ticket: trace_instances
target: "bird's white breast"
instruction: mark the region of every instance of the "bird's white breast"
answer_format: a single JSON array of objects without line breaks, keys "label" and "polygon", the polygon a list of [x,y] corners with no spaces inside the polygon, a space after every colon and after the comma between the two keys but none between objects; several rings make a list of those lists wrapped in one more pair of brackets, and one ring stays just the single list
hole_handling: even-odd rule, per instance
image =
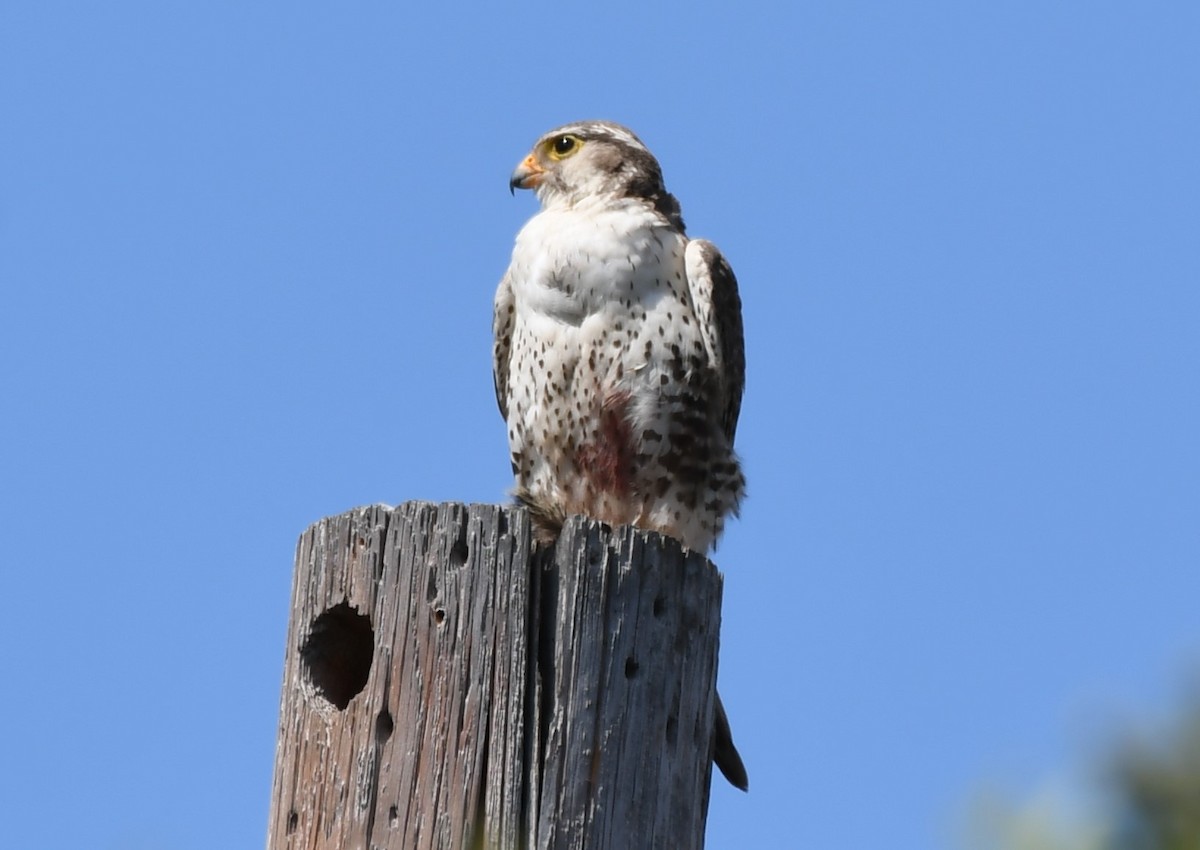
[{"label": "bird's white breast", "polygon": [[636,305],[646,308],[682,280],[684,236],[665,226],[661,218],[641,204],[630,204],[600,208],[547,209],[532,218],[518,234],[512,260],[512,282],[519,320],[541,324],[538,319],[579,328],[589,317],[601,316],[614,307],[624,313]]},{"label": "bird's white breast", "polygon": [[689,285],[685,260],[687,237],[644,202],[609,201],[586,207],[551,206],[532,218],[518,235],[506,281],[514,307],[505,380],[510,446],[520,494],[569,515],[576,513],[660,530],[703,552],[719,533],[724,515],[735,509],[743,486],[734,456],[712,413],[708,356]]},{"label": "bird's white breast", "polygon": [[[518,235],[509,276],[516,306],[511,380],[521,401],[509,407],[516,444],[545,433],[574,433],[573,439],[591,439],[607,400],[622,395],[629,424],[638,435],[647,429],[668,434],[670,411],[662,405],[663,393],[677,390],[681,354],[703,348],[687,284],[685,261],[686,237],[643,203],[610,205],[597,209],[546,209],[530,220]],[[561,402],[565,393],[575,394],[569,407]],[[654,450],[666,451],[664,440]]]}]

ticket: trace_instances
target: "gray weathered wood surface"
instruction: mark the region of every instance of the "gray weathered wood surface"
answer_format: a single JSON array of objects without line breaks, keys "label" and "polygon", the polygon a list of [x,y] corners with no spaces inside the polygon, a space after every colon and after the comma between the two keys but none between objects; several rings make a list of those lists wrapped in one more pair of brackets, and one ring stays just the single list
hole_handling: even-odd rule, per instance
[{"label": "gray weathered wood surface", "polygon": [[303,533],[297,549],[267,850],[457,850],[461,848],[618,850],[702,848],[709,782],[721,580],[711,563],[659,535],[572,518],[552,551],[532,554],[528,519],[516,506],[407,503],[395,508],[372,506],[320,521]]}]

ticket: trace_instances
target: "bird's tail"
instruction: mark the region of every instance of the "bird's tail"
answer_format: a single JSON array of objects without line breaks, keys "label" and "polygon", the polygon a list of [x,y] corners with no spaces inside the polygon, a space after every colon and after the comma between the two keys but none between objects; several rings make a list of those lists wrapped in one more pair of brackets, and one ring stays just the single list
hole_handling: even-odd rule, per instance
[{"label": "bird's tail", "polygon": [[733,741],[730,725],[719,694],[716,694],[713,739],[713,760],[720,771],[731,784],[742,791],[748,791],[748,777],[746,769]]}]

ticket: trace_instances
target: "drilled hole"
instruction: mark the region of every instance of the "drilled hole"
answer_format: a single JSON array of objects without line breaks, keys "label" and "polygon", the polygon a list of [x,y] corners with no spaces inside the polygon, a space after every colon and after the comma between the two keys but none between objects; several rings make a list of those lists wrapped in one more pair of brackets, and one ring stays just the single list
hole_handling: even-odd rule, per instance
[{"label": "drilled hole", "polygon": [[375,728],[376,742],[382,743],[389,739],[394,730],[394,721],[389,711],[385,708],[378,713],[376,720]]},{"label": "drilled hole", "polygon": [[655,618],[661,618],[665,611],[666,605],[665,598],[660,595],[655,597],[653,602],[652,613]]},{"label": "drilled hole", "polygon": [[388,813],[389,827],[395,829],[398,825],[398,808],[395,804],[389,807]]},{"label": "drilled hole", "polygon": [[298,824],[298,813],[294,810],[290,810],[288,816],[286,826],[286,833],[289,835],[294,832]]},{"label": "drilled hole", "polygon": [[631,656],[626,659],[624,670],[625,678],[628,680],[635,678],[639,671],[639,665],[634,658]]},{"label": "drilled hole", "polygon": [[446,612],[444,608],[439,607],[434,609],[434,621],[439,626],[443,625],[446,619]]},{"label": "drilled hole", "polygon": [[469,550],[465,540],[461,538],[452,545],[449,555],[449,563],[451,567],[456,569],[461,567],[467,562],[469,555]]},{"label": "drilled hole", "polygon": [[374,638],[369,618],[359,612],[344,601],[319,615],[313,623],[300,650],[301,660],[307,677],[318,693],[340,710],[344,710],[352,698],[362,691],[367,682],[372,661]]}]

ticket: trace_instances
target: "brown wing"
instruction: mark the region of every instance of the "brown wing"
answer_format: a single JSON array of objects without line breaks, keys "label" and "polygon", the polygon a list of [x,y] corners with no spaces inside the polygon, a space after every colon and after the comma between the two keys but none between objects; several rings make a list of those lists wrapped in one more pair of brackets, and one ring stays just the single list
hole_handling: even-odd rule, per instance
[{"label": "brown wing", "polygon": [[502,415],[507,421],[508,383],[511,339],[514,321],[515,303],[508,273],[506,273],[497,290],[494,301],[493,328],[494,339],[493,348],[493,375],[497,402]]},{"label": "brown wing", "polygon": [[720,395],[719,406],[725,433],[732,444],[735,435],[745,382],[745,360],[741,305],[735,276],[730,266],[715,245],[705,240],[691,240],[687,245],[685,257],[689,288],[709,358],[718,380]]}]

